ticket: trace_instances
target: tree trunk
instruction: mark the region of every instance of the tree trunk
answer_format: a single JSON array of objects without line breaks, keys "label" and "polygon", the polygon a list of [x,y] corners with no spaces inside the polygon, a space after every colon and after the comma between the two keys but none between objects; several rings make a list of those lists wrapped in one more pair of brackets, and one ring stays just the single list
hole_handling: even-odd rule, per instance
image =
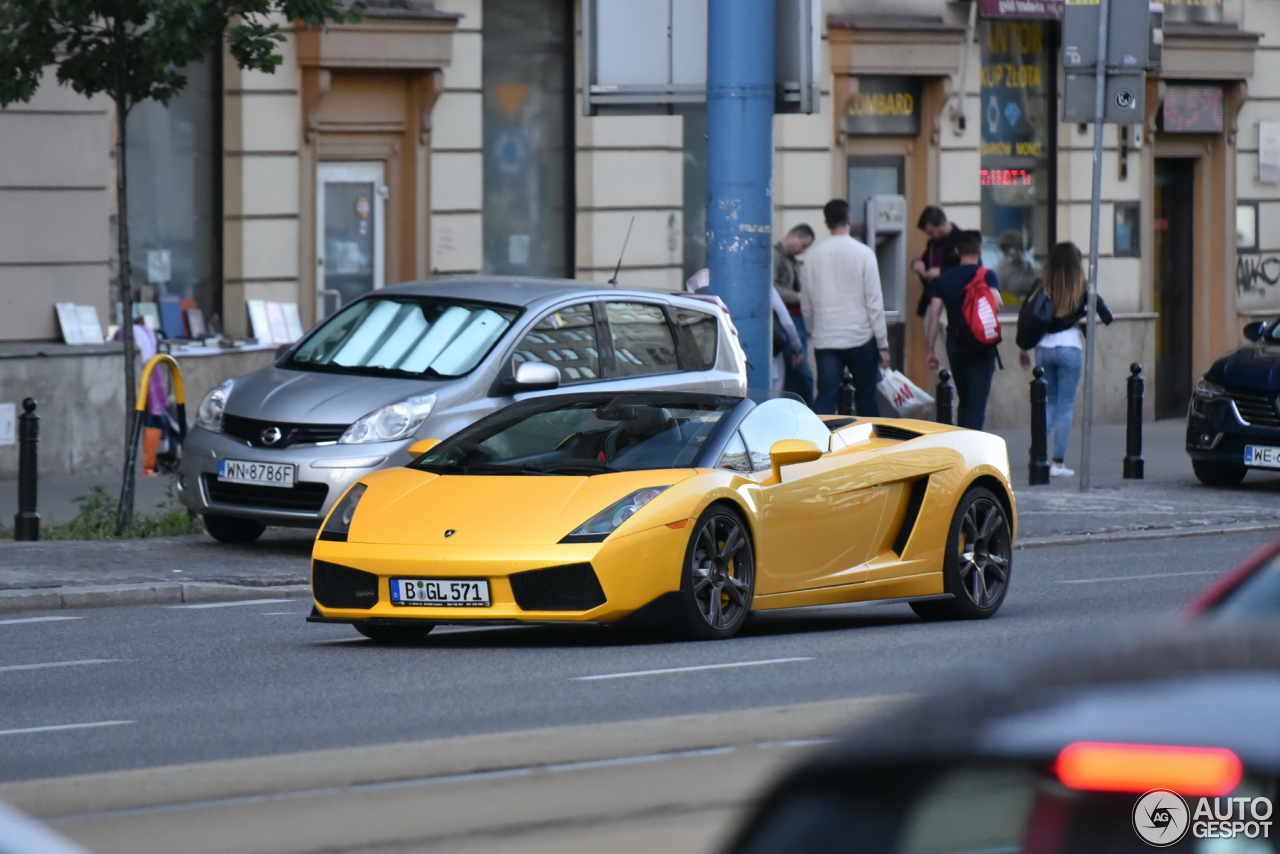
[{"label": "tree trunk", "polygon": [[121,500],[129,506],[121,508],[131,514],[133,509],[133,487],[136,475],[129,450],[136,414],[135,408],[138,391],[135,366],[136,350],[133,334],[133,297],[132,293],[127,198],[126,131],[128,108],[127,98],[121,91],[115,95],[117,132],[116,158],[117,162],[117,227],[119,262],[119,289],[122,312],[121,320],[124,351],[124,396],[126,408],[125,431],[125,469]]}]

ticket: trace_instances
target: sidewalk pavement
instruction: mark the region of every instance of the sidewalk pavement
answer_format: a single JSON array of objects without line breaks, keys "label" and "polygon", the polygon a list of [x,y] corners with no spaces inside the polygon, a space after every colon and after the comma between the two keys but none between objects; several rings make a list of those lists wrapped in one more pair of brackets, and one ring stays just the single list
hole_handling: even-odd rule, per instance
[{"label": "sidewalk pavement", "polygon": [[[1123,425],[1095,426],[1093,438],[1093,490],[1079,493],[1079,434],[1073,435],[1067,463],[1078,471],[1075,477],[1053,478],[1047,486],[1028,487],[1028,431],[998,431],[1006,439],[1018,504],[1021,547],[1142,538],[1158,538],[1233,531],[1280,529],[1280,476],[1253,472],[1240,488],[1212,489],[1196,482],[1183,447],[1183,421],[1171,420],[1144,425],[1145,480],[1125,481],[1121,476],[1125,439]],[[313,533],[294,529],[272,529],[254,545],[222,545],[203,535],[143,540],[20,543],[0,540],[0,612],[120,604],[176,603],[308,595],[309,557]],[[75,511],[70,499],[97,483],[116,495],[120,485],[107,478],[46,479],[40,483],[41,511],[59,521],[69,520]],[[165,500],[165,478],[140,478],[137,506],[140,510]],[[16,483],[0,482],[0,517],[10,524],[16,507]]]}]

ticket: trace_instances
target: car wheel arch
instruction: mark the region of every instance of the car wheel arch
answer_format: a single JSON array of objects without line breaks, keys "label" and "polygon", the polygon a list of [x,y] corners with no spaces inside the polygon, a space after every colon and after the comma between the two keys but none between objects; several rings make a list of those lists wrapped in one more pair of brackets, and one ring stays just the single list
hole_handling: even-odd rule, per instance
[{"label": "car wheel arch", "polygon": [[970,481],[960,493],[961,497],[970,490],[976,488],[985,488],[991,491],[999,500],[1012,528],[1016,528],[1016,517],[1011,497],[1007,485],[999,478],[991,474],[981,474]]}]

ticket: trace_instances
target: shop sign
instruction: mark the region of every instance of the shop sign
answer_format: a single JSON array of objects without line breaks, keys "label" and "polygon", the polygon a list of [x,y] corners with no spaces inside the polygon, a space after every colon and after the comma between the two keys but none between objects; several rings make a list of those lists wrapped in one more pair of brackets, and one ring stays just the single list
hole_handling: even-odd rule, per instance
[{"label": "shop sign", "polygon": [[1064,0],[979,0],[979,10],[984,18],[1003,18],[1045,20],[1043,19],[1056,20],[1062,19]]},{"label": "shop sign", "polygon": [[1161,131],[1168,133],[1218,133],[1224,130],[1223,86],[1169,85],[1162,107],[1161,118]]},{"label": "shop sign", "polygon": [[920,131],[921,85],[919,78],[904,76],[860,76],[853,79],[856,90],[848,98],[841,119],[841,126],[844,132],[851,135],[918,135]]}]

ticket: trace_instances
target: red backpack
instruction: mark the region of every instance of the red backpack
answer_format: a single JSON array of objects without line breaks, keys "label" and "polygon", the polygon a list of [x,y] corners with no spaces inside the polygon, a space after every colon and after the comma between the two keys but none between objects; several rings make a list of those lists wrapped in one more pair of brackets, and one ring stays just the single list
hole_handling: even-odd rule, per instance
[{"label": "red backpack", "polygon": [[986,281],[987,269],[979,266],[973,278],[965,287],[962,293],[962,304],[963,322],[960,329],[967,333],[959,336],[962,341],[966,339],[972,349],[984,350],[1000,343],[1002,338],[999,316],[999,304]]}]

